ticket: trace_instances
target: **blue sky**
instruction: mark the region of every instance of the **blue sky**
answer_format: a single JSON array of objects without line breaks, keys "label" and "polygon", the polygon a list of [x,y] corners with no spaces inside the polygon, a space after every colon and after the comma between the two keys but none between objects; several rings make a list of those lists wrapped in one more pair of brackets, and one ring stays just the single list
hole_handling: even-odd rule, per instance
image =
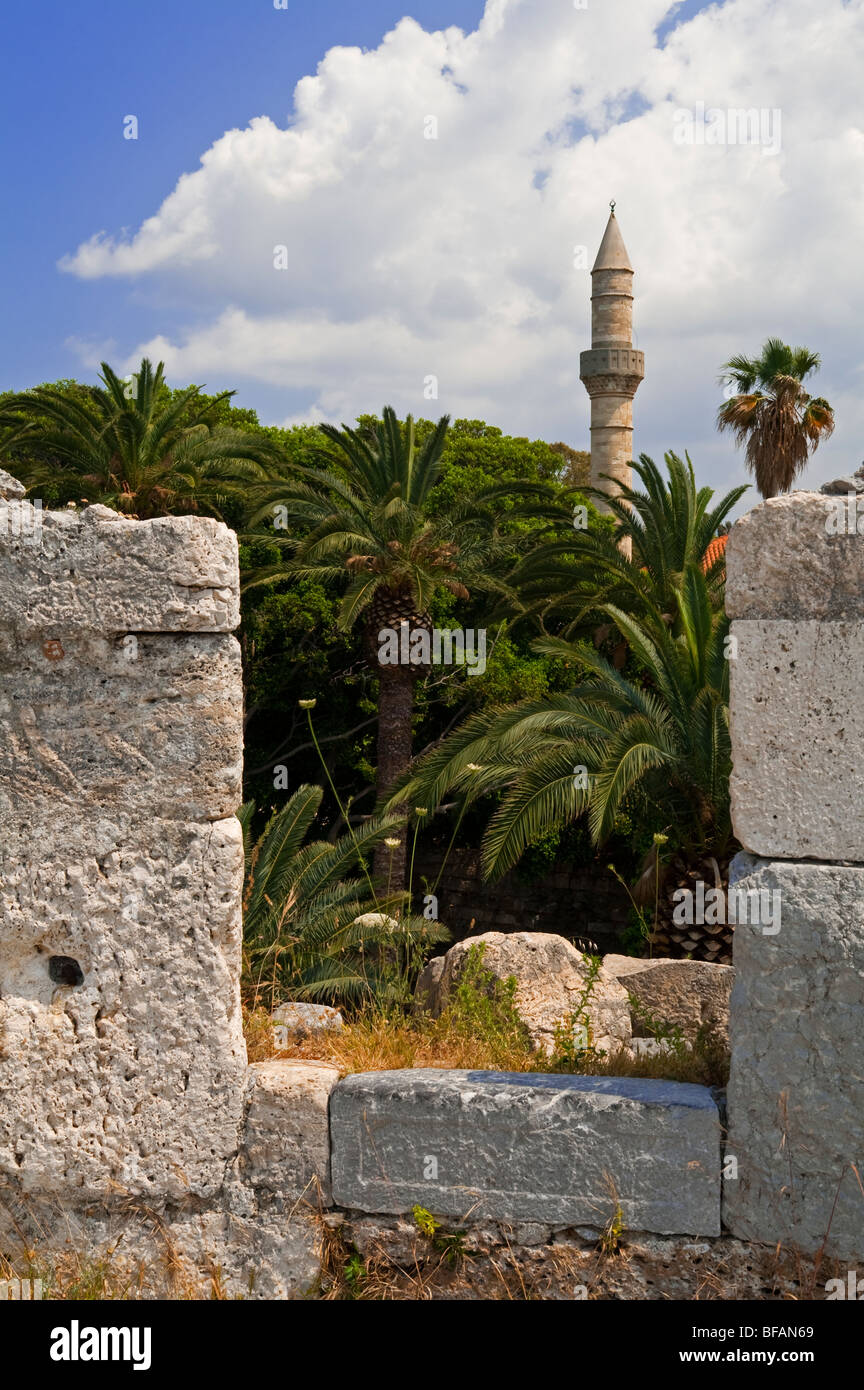
[{"label": "blue sky", "polygon": [[[635,411],[636,451],[690,450],[702,477],[717,486],[744,480],[739,456],[714,429],[718,367],[732,352],[755,351],[769,334],[809,345],[824,356],[817,387],[837,408],[838,431],[811,467],[807,482],[850,470],[861,461],[864,290],[859,263],[864,230],[864,132],[859,92],[864,60],[864,0],[683,0],[363,0],[290,0],[283,11],[268,0],[154,0],[145,7],[91,0],[79,7],[48,0],[4,15],[5,52],[14,55],[0,89],[6,199],[0,229],[3,324],[0,390],[68,375],[94,381],[101,356],[129,372],[143,353],[166,360],[170,381],[232,388],[268,422],[347,419],[390,402],[402,413],[483,417],[511,432],[587,446],[589,403],[578,378],[578,352],[587,345],[590,281],[578,249],[592,259],[613,197],[636,271],[635,337],[647,358]],[[680,145],[672,132],[678,115],[707,108],[782,113],[782,145]],[[137,116],[139,139],[123,140],[123,119]],[[275,272],[274,250],[288,247],[288,272]]]},{"label": "blue sky", "polygon": [[[142,6],[110,0],[45,0],[28,5],[20,2],[4,10],[4,51],[16,59],[6,64],[0,90],[0,141],[7,152],[3,179],[9,201],[0,223],[0,268],[4,330],[0,344],[0,389],[19,389],[67,374],[92,378],[65,343],[68,336],[122,337],[132,320],[142,338],[176,319],[176,306],[145,289],[137,293],[120,284],[81,283],[57,270],[56,262],[96,230],[137,226],[222,133],[264,113],[284,125],[291,109],[293,87],[335,44],[375,48],[386,31],[408,12],[426,27],[475,27],[484,10],[483,0],[288,0],[288,9],[275,10],[271,0],[153,0]],[[123,139],[123,118],[131,112],[139,117],[139,140]]]}]

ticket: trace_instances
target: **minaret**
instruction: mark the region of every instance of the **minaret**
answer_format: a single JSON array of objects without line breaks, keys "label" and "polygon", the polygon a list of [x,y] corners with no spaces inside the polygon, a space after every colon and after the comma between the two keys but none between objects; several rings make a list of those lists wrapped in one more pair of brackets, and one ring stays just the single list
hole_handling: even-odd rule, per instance
[{"label": "minaret", "polygon": [[[633,271],[617,222],[612,201],[610,217],[592,271],[592,329],[591,348],[580,355],[580,376],[591,399],[591,485],[613,494],[619,490],[615,483],[630,485],[632,452],[632,400],[644,375],[644,354],[632,347]],[[604,475],[611,475],[617,482],[610,482]],[[599,510],[608,510],[601,502]]]}]

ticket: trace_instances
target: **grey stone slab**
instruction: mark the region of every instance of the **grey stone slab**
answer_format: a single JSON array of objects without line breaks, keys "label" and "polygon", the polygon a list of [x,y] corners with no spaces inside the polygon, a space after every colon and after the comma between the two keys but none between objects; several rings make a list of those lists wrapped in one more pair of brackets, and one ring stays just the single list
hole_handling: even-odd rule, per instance
[{"label": "grey stone slab", "polygon": [[178,516],[135,522],[105,507],[95,505],[79,511],[38,511],[31,503],[0,499],[0,625],[60,639],[71,631],[85,629],[110,634],[133,632],[231,631],[240,623],[237,537],[225,524],[209,518]]},{"label": "grey stone slab", "polygon": [[769,620],[735,620],[730,631],[737,644],[730,666],[730,723],[734,761],[731,779],[732,818],[736,836],[747,850],[764,857],[864,862],[864,757],[864,622]]},{"label": "grey stone slab", "polygon": [[801,491],[764,501],[738,520],[731,530],[726,551],[726,612],[734,619],[852,620],[864,617],[864,505],[859,519],[853,514],[851,534],[846,499]]},{"label": "grey stone slab", "polygon": [[759,924],[738,923],[734,940],[735,981],[730,1006],[731,1072],[727,1100],[730,1133],[726,1153],[737,1160],[738,1178],[724,1182],[724,1220],[734,1235],[771,1244],[783,1241],[813,1253],[823,1247],[842,1258],[864,1260],[864,1197],[851,1165],[864,1177],[864,1069],[861,1062],[864,1033],[864,868],[764,860],[740,853],[731,865],[730,884],[741,891],[780,893],[780,932],[765,935]]},{"label": "grey stone slab", "polygon": [[708,1090],[698,1086],[638,1079],[420,1069],[349,1076],[337,1085],[331,1096],[331,1158],[334,1201],[339,1205],[372,1212],[402,1213],[418,1203],[438,1215],[464,1220],[541,1221],[556,1225],[605,1224],[620,1206],[625,1228],[661,1233],[720,1234],[720,1134],[717,1108]]}]

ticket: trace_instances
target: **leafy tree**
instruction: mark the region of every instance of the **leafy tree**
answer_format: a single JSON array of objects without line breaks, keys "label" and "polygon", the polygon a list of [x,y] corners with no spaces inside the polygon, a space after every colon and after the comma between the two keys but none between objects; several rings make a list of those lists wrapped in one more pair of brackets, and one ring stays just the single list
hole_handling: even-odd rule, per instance
[{"label": "leafy tree", "polygon": [[718,409],[717,429],[732,432],[739,447],[744,447],[747,467],[752,472],[761,495],[767,499],[789,489],[822,439],[829,437],[834,428],[834,411],[824,398],[810,396],[802,383],[821,365],[819,355],[803,347],[792,348],[776,338],[766,340],[759,357],[735,356],[725,363],[720,378],[721,384],[735,385],[737,393]]},{"label": "leafy tree", "polygon": [[241,494],[252,480],[263,481],[279,457],[276,443],[249,430],[215,422],[234,393],[227,392],[203,402],[197,385],[173,394],[166,389],[162,362],[154,369],[146,358],[131,383],[120,379],[107,363],[102,363],[102,386],[44,387],[6,397],[0,410],[0,430],[4,430],[3,453],[11,458],[16,475],[32,489],[47,487],[57,502],[84,500],[103,503],[138,518],[193,512],[219,516],[230,498]]},{"label": "leafy tree", "polygon": [[268,992],[272,1003],[287,999],[313,999],[354,1004],[371,999],[383,1001],[400,994],[424,948],[446,938],[447,933],[438,923],[402,913],[404,894],[381,901],[374,895],[368,875],[358,877],[367,853],[401,827],[398,816],[376,818],[332,843],[307,839],[324,794],[320,787],[301,786],[269,821],[257,841],[252,834],[254,803],[245,803],[240,812],[247,864],[244,899],[244,934],[247,983],[256,1000]]}]

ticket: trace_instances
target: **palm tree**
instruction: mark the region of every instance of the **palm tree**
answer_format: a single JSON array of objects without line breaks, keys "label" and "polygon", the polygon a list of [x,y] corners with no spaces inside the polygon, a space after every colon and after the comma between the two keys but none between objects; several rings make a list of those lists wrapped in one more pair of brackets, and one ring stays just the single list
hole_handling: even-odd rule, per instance
[{"label": "palm tree", "polygon": [[[440,476],[450,417],[444,416],[420,444],[411,415],[402,428],[392,408],[385,407],[382,420],[363,430],[320,426],[335,452],[320,468],[297,468],[285,485],[274,490],[253,519],[253,524],[282,508],[282,524],[294,534],[292,562],[257,573],[247,587],[289,574],[326,581],[348,581],[338,617],[341,630],[361,626],[366,654],[379,678],[377,760],[378,791],[389,790],[407,771],[411,758],[415,681],[428,669],[419,643],[412,649],[410,661],[381,662],[381,634],[428,634],[431,628],[430,606],[437,591],[444,590],[466,601],[477,588],[501,594],[505,586],[494,577],[506,555],[511,561],[538,533],[504,527],[503,523],[541,517],[566,520],[566,513],[552,502],[552,491],[541,484],[511,483],[481,493],[471,504],[440,511],[431,503],[431,493]],[[406,850],[404,839],[389,855],[380,847],[374,858],[378,880],[402,887],[405,878]],[[500,500],[520,495],[534,501],[504,511]]]},{"label": "palm tree", "polygon": [[271,1005],[286,998],[355,1003],[365,1000],[393,998],[409,986],[412,966],[419,964],[426,946],[447,938],[447,931],[436,922],[403,914],[404,894],[382,901],[374,896],[368,877],[342,877],[365,868],[364,856],[401,825],[397,816],[380,817],[332,842],[306,840],[323,798],[322,787],[300,786],[280,810],[272,816],[256,842],[251,835],[255,805],[249,801],[240,810],[246,857],[246,878],[244,896],[244,932],[246,976],[255,1003],[266,991]]},{"label": "palm tree", "polygon": [[621,811],[637,804],[684,853],[722,853],[730,836],[729,793],[728,666],[725,643],[729,619],[712,602],[702,566],[689,562],[675,595],[678,637],[658,609],[637,620],[610,603],[601,607],[626,639],[641,670],[641,678],[629,679],[588,643],[546,638],[535,643],[537,649],[573,662],[583,677],[569,693],[478,713],[420,761],[395,797],[419,799],[430,809],[455,790],[467,804],[491,792],[504,793],[482,840],[485,873],[496,878],[516,864],[529,843],[586,812],[593,841],[599,845],[608,838]]},{"label": "palm tree", "polygon": [[165,384],[163,362],[154,369],[146,357],[130,383],[118,377],[107,363],[102,363],[101,386],[84,387],[69,393],[43,386],[7,398],[0,413],[0,427],[9,430],[3,446],[26,454],[28,462],[14,470],[31,489],[50,483],[59,500],[100,502],[126,514],[143,519],[169,514],[195,512],[218,516],[227,497],[241,493],[246,483],[267,478],[267,466],[277,463],[277,449],[269,440],[213,422],[212,415],[234,392],[226,392],[202,406],[199,387],[192,386],[171,397]]},{"label": "palm tree", "polygon": [[834,411],[824,398],[810,396],[802,382],[821,366],[819,355],[803,347],[792,348],[775,337],[766,341],[758,358],[736,355],[723,365],[720,384],[735,386],[736,393],[718,409],[717,429],[732,432],[738,445],[744,448],[747,467],[752,472],[761,495],[767,499],[789,489],[822,439],[829,437],[834,430]]},{"label": "palm tree", "polygon": [[[738,486],[716,500],[711,487],[698,488],[689,454],[683,462],[674,452],[665,454],[668,481],[648,455],[642,454],[632,467],[642,486],[620,486],[620,496],[609,496],[588,488],[588,494],[601,495],[618,523],[614,531],[605,527],[581,530],[533,550],[510,576],[514,592],[520,596],[525,615],[540,621],[544,630],[566,638],[600,631],[605,637],[612,628],[601,609],[610,604],[638,618],[655,611],[668,615],[675,633],[681,631],[678,598],[687,569],[695,565],[705,569],[710,597],[715,608],[723,605],[724,565],[722,554],[706,565],[705,558],[711,544],[748,485]],[[620,543],[623,536],[630,542],[625,550]]]}]

